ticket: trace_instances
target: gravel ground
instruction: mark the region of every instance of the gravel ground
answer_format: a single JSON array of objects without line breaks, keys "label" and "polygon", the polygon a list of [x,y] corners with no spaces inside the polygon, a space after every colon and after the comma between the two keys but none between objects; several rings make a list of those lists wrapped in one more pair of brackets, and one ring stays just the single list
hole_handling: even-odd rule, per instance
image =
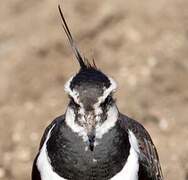
[{"label": "gravel ground", "polygon": [[60,1],[42,0],[8,0],[1,3],[0,10],[0,133],[1,140],[0,145],[0,180],[29,180],[33,159],[36,154],[41,136],[46,126],[57,116],[65,112],[68,99],[64,91],[64,84],[69,77],[78,71],[78,64],[73,60],[70,48],[61,27],[60,19],[57,9],[57,4],[61,3],[68,22],[84,55],[90,59],[94,57],[98,66],[117,81],[119,86],[116,96],[119,109],[126,114],[140,121],[150,133],[158,150],[165,179],[170,180],[188,180],[188,130],[187,112],[188,102],[188,85],[187,81],[188,73],[188,0],[147,0],[143,1],[129,0],[106,0],[102,1],[98,0],[93,1],[83,0]]}]

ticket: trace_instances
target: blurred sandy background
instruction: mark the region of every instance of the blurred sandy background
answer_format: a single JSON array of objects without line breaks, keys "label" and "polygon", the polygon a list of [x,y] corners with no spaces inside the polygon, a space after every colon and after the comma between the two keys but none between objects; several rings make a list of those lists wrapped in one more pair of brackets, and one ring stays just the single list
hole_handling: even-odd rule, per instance
[{"label": "blurred sandy background", "polygon": [[7,0],[1,2],[0,9],[0,180],[29,180],[33,159],[37,152],[40,139],[45,128],[54,118],[64,113],[66,108],[67,98],[64,92],[64,84],[71,75],[78,71],[78,64],[73,60],[70,48],[61,27],[60,19],[57,9],[57,4],[61,3],[68,23],[83,53],[90,59],[94,57],[99,67],[105,72],[115,78],[119,85],[116,95],[118,104],[121,111],[138,120],[145,126],[150,133],[158,150],[160,157],[165,179],[170,180],[188,180],[188,117],[187,113],[188,103],[188,8],[187,0],[112,0],[97,0],[93,1],[83,0],[66,0],[62,2],[54,0]]}]

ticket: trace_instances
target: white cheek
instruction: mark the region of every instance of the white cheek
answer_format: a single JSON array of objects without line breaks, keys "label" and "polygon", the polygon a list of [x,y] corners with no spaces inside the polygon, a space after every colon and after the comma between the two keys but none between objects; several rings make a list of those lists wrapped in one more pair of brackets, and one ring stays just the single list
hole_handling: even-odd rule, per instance
[{"label": "white cheek", "polygon": [[82,127],[75,123],[75,114],[73,110],[74,109],[72,109],[69,107],[68,106],[66,113],[65,121],[68,126],[72,129],[72,131],[76,133],[83,138],[84,141],[87,141],[88,137],[87,139],[87,134],[85,128]]},{"label": "white cheek", "polygon": [[107,118],[104,122],[103,124],[99,125],[96,129],[96,138],[100,138],[99,139],[112,128],[114,127],[117,121],[118,117],[118,111],[116,106],[115,105],[111,107],[110,108],[107,113]]}]

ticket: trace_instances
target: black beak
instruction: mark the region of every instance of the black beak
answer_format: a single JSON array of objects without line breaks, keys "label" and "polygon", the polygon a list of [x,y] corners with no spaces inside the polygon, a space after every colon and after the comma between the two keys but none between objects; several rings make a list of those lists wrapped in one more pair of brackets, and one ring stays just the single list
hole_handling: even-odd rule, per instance
[{"label": "black beak", "polygon": [[94,134],[90,134],[89,136],[88,134],[89,146],[90,150],[93,151],[94,150],[95,136]]}]

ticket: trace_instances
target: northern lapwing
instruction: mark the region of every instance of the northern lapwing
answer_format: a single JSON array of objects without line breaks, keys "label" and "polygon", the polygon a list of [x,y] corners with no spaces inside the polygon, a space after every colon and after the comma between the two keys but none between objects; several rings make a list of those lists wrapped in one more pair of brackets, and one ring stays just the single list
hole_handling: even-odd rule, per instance
[{"label": "northern lapwing", "polygon": [[81,54],[74,41],[61,10],[60,6],[58,6],[62,21],[62,25],[70,43],[73,51],[80,66],[79,72],[68,80],[65,86],[65,91],[68,93],[70,100],[64,115],[56,118],[46,129],[41,141],[39,151],[33,163],[32,180],[163,180],[162,173],[158,156],[156,149],[149,134],[141,124],[134,120],[119,112],[116,102],[113,97],[113,95],[117,87],[116,82],[111,78],[98,69],[95,63],[89,63]]}]

